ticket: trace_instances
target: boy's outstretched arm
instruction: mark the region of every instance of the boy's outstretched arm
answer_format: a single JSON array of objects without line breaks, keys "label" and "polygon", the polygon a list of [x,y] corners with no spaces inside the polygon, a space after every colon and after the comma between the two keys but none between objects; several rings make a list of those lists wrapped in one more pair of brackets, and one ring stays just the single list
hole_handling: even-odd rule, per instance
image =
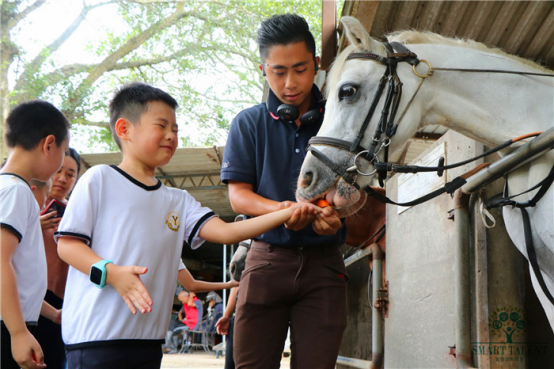
[{"label": "boy's outstretched arm", "polygon": [[302,213],[308,213],[315,216],[323,210],[311,203],[293,203],[287,208],[249,219],[239,222],[227,223],[216,217],[212,218],[203,225],[199,232],[200,237],[211,242],[225,244],[230,244],[237,243],[243,240],[254,238],[288,221],[298,210]]},{"label": "boy's outstretched arm", "polygon": [[218,290],[228,289],[239,285],[239,283],[235,281],[225,282],[208,282],[196,280],[187,269],[181,269],[178,274],[178,279],[180,282],[188,291],[196,293],[201,292],[217,291]]},{"label": "boy's outstretched arm", "polygon": [[24,320],[19,298],[16,276],[12,262],[19,240],[12,232],[5,228],[0,228],[0,253],[1,299],[0,312],[4,323],[10,334],[12,355],[15,361],[23,368],[45,368],[43,352],[39,344],[27,328]]},{"label": "boy's outstretched arm", "polygon": [[[137,309],[142,313],[151,312],[153,302],[146,288],[140,279],[140,275],[144,274],[149,270],[145,267],[135,266],[120,266],[113,263],[106,264],[106,283],[114,287],[124,300],[131,312],[136,315]],[[61,259],[76,269],[89,276],[91,265],[103,259],[80,239],[73,237],[63,236],[58,239],[58,253]]]}]

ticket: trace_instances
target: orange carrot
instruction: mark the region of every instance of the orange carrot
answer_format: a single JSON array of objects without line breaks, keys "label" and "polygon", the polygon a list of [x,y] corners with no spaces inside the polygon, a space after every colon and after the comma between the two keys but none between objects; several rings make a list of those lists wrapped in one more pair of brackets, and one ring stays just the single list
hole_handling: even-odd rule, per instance
[{"label": "orange carrot", "polygon": [[330,206],[329,202],[328,202],[324,199],[319,199],[318,201],[317,199],[316,205],[321,208],[322,208]]}]

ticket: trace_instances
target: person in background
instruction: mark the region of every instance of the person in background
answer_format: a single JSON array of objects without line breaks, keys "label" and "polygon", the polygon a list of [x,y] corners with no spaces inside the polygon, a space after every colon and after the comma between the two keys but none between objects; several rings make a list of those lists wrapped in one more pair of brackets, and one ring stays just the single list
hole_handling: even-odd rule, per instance
[{"label": "person in background", "polygon": [[[193,312],[198,318],[198,306],[196,302],[201,303],[197,298],[195,303],[193,298],[194,305],[196,312],[192,311],[187,321],[188,325],[185,321],[186,314],[185,305],[189,306],[189,291],[193,293],[213,291],[231,288],[238,285],[238,282],[232,280],[228,282],[207,282],[194,279],[194,278],[187,269],[184,269],[180,272],[181,276],[180,281],[186,290],[179,292],[178,299],[183,305],[179,310],[177,318],[171,320],[168,329],[166,336],[165,343],[162,347],[163,351],[167,353],[176,353],[178,350],[178,337],[174,333],[175,328],[186,326],[187,330],[191,325]],[[194,324],[190,329],[194,328],[196,324],[196,320],[194,320]]]},{"label": "person in background", "polygon": [[1,369],[24,368],[45,368],[44,356],[40,345],[31,333],[37,323],[40,314],[44,312],[44,297],[47,286],[47,268],[39,217],[40,208],[33,194],[30,183],[32,179],[46,182],[62,165],[64,154],[69,144],[69,122],[58,109],[48,102],[37,100],[32,100],[18,105],[7,116],[5,128],[5,141],[9,151],[9,157],[0,171],[0,312],[1,318],[0,363]]},{"label": "person in background", "polygon": [[39,207],[41,210],[45,207],[49,192],[50,192],[52,180],[50,179],[45,182],[40,181],[33,179],[30,181],[31,189]]},{"label": "person in background", "polygon": [[[223,306],[221,297],[215,292],[210,292],[206,297],[206,302],[208,303],[207,314],[207,320],[208,320],[207,324],[209,329],[216,323],[215,318],[223,314]],[[212,320],[212,322],[209,321]]]},{"label": "person in background", "polygon": [[[57,309],[62,309],[64,294],[68,271],[68,264],[61,260],[57,251],[57,245],[54,239],[54,234],[62,217],[56,217],[56,211],[52,211],[40,216],[47,263],[48,279],[48,286],[45,298],[47,302]],[[62,337],[61,325],[41,315],[37,328],[32,332],[43,350],[47,367],[53,369],[62,369],[66,368],[65,347]],[[80,156],[75,149],[69,148],[65,154],[62,166],[52,177],[51,189],[46,200],[47,205],[53,200],[57,200],[67,205],[67,198],[73,189],[79,176],[81,163]]]},{"label": "person in background", "polygon": [[[347,275],[340,247],[346,239],[346,228],[333,207],[327,206],[318,214],[308,214],[299,209],[284,225],[275,228],[254,239],[247,255],[245,269],[242,275],[235,319],[234,357],[237,368],[278,368],[289,326],[291,331],[291,367],[303,369],[334,369],[346,322],[346,283]],[[323,98],[314,82],[320,58],[316,56],[314,38],[305,19],[295,14],[274,15],[262,22],[257,37],[260,59],[259,67],[270,88],[266,102],[243,110],[232,121],[222,163],[221,180],[229,185],[229,199],[235,213],[258,216],[295,204],[295,189],[309,139],[317,134],[323,120]],[[282,113],[282,104],[287,111],[297,110],[297,117]]]}]

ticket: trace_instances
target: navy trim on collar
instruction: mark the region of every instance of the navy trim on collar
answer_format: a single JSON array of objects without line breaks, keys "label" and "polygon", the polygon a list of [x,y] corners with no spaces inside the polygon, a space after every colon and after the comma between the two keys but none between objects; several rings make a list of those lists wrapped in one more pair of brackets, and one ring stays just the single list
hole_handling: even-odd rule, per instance
[{"label": "navy trim on collar", "polygon": [[134,178],[120,168],[114,165],[109,165],[109,166],[117,171],[134,184],[148,191],[151,191],[156,190],[160,188],[162,184],[160,180],[156,179],[158,180],[157,184],[156,184],[152,186],[148,186]]},{"label": "navy trim on collar", "polygon": [[20,179],[31,189],[31,185],[22,177],[14,173],[8,172],[2,172],[4,173],[0,173],[0,175],[11,175],[16,177]]}]

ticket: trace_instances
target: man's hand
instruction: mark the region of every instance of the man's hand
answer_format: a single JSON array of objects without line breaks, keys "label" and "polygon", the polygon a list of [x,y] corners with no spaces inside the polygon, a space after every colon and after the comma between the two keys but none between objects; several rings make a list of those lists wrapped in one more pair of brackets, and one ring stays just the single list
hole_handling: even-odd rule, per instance
[{"label": "man's hand", "polygon": [[338,230],[342,227],[342,224],[335,209],[330,206],[324,208],[322,212],[318,214],[316,218],[312,224],[314,230],[317,234],[324,235],[332,235],[336,234]]},{"label": "man's hand", "polygon": [[45,368],[43,352],[39,344],[32,334],[27,329],[17,334],[11,336],[11,343],[12,355],[17,364],[26,369],[30,369]]},{"label": "man's hand", "polygon": [[144,313],[153,311],[151,307],[153,302],[149,293],[140,278],[140,275],[145,274],[149,269],[145,267],[133,266],[119,266],[111,263],[106,265],[107,274],[107,278],[106,282],[114,287],[123,299],[132,313],[136,314],[138,309],[143,315]]}]

